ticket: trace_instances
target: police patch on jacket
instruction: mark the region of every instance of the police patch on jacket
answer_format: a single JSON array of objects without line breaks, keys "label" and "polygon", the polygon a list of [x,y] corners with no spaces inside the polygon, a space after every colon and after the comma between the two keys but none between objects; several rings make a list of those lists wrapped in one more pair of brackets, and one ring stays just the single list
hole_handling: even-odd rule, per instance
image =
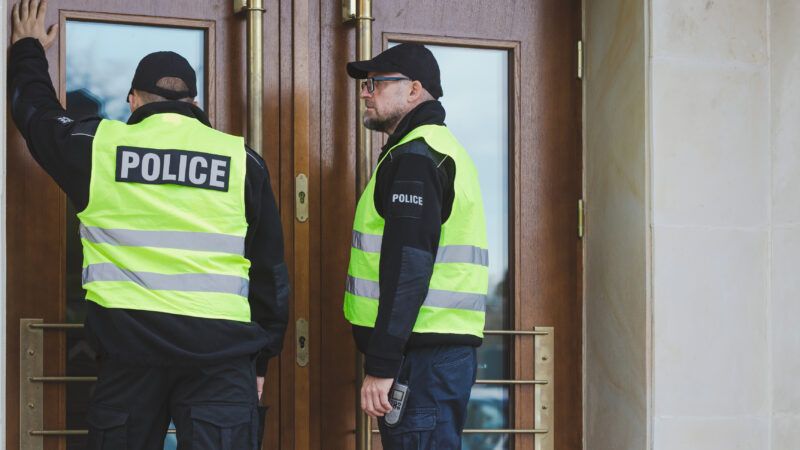
[{"label": "police patch on jacket", "polygon": [[116,157],[116,181],[149,184],[172,184],[227,192],[230,175],[230,157],[199,152],[180,150],[164,150],[122,146],[118,146]]},{"label": "police patch on jacket", "polygon": [[422,214],[424,201],[423,190],[423,183],[419,181],[395,181],[391,189],[389,210],[392,217],[421,218]]}]

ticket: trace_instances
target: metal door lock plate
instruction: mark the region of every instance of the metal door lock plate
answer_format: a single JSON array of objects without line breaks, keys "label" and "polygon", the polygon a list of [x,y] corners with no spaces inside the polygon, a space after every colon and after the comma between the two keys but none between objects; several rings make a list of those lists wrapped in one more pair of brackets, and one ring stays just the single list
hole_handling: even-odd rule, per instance
[{"label": "metal door lock plate", "polygon": [[296,206],[295,204],[296,219],[300,222],[304,222],[308,220],[309,211],[308,186],[308,179],[306,175],[301,173],[296,176]]},{"label": "metal door lock plate", "polygon": [[308,321],[302,318],[297,320],[296,325],[296,361],[299,367],[307,367],[309,360],[309,345],[308,338],[309,330]]}]

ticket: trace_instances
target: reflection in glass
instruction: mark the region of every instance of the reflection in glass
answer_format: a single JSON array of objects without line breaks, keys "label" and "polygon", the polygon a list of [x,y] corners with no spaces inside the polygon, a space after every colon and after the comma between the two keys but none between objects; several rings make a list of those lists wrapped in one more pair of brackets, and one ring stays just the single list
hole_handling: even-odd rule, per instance
[{"label": "reflection in glass", "polygon": [[[447,113],[446,124],[472,157],[478,169],[486,216],[490,257],[486,329],[509,329],[510,296],[509,279],[509,120],[508,51],[503,50],[427,45],[436,58],[440,67],[444,96],[440,99]],[[473,389],[468,411],[467,428],[509,428],[509,391],[507,387],[476,385]],[[510,349],[508,337],[488,336],[478,351],[478,379],[510,379]],[[497,450],[509,448],[509,436],[488,434],[464,435],[463,442],[465,450]]]},{"label": "reflection in glass", "polygon": [[150,53],[158,51],[174,51],[185,57],[197,73],[198,93],[197,101],[202,109],[205,104],[205,31],[201,29],[189,29],[68,20],[66,24],[67,66],[66,86],[68,95],[76,97],[87,96],[86,101],[97,105],[99,115],[105,118],[126,121],[130,114],[127,96],[136,66],[141,58]]},{"label": "reflection in glass", "polygon": [[[202,109],[205,104],[205,30],[91,22],[69,20],[66,24],[66,69],[67,109],[73,117],[94,116],[117,120],[126,121],[130,115],[127,96],[136,66],[142,57],[152,52],[166,50],[174,51],[185,57],[196,71],[198,86],[198,104]],[[66,276],[67,320],[72,323],[83,323],[85,316],[85,292],[81,286],[82,253],[78,229],[79,222],[72,204],[68,203],[66,218],[67,267]],[[96,376],[95,353],[80,333],[67,333],[67,373],[72,376]],[[67,387],[67,426],[71,429],[87,429],[85,417],[91,392],[91,383],[69,383]],[[84,449],[87,443],[84,436],[68,438],[68,449]],[[167,435],[164,450],[173,450],[177,445],[174,434]]]}]

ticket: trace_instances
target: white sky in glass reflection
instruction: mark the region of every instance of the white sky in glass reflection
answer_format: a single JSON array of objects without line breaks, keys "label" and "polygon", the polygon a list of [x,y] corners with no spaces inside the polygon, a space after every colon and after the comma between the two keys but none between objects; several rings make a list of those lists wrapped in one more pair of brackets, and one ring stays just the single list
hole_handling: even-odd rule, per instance
[{"label": "white sky in glass reflection", "polygon": [[201,108],[205,107],[204,90],[205,83],[204,68],[205,34],[203,30],[106,23],[98,22],[66,21],[67,88],[68,92],[83,88],[88,90],[102,101],[106,118],[126,121],[130,114],[126,99],[136,66],[142,57],[152,52],[170,50],[178,53],[186,58],[195,70],[197,75],[198,95],[197,99]]}]

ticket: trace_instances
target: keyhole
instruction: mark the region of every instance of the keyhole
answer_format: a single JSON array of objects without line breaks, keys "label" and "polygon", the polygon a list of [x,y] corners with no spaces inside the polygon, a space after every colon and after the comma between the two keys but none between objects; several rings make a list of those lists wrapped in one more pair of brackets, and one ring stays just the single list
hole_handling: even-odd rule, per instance
[{"label": "keyhole", "polygon": [[300,348],[304,350],[306,339],[305,337],[300,337],[299,340]]},{"label": "keyhole", "polygon": [[305,196],[306,196],[305,192],[300,191],[298,195],[299,197],[299,202],[302,204],[306,203],[305,202]]}]

